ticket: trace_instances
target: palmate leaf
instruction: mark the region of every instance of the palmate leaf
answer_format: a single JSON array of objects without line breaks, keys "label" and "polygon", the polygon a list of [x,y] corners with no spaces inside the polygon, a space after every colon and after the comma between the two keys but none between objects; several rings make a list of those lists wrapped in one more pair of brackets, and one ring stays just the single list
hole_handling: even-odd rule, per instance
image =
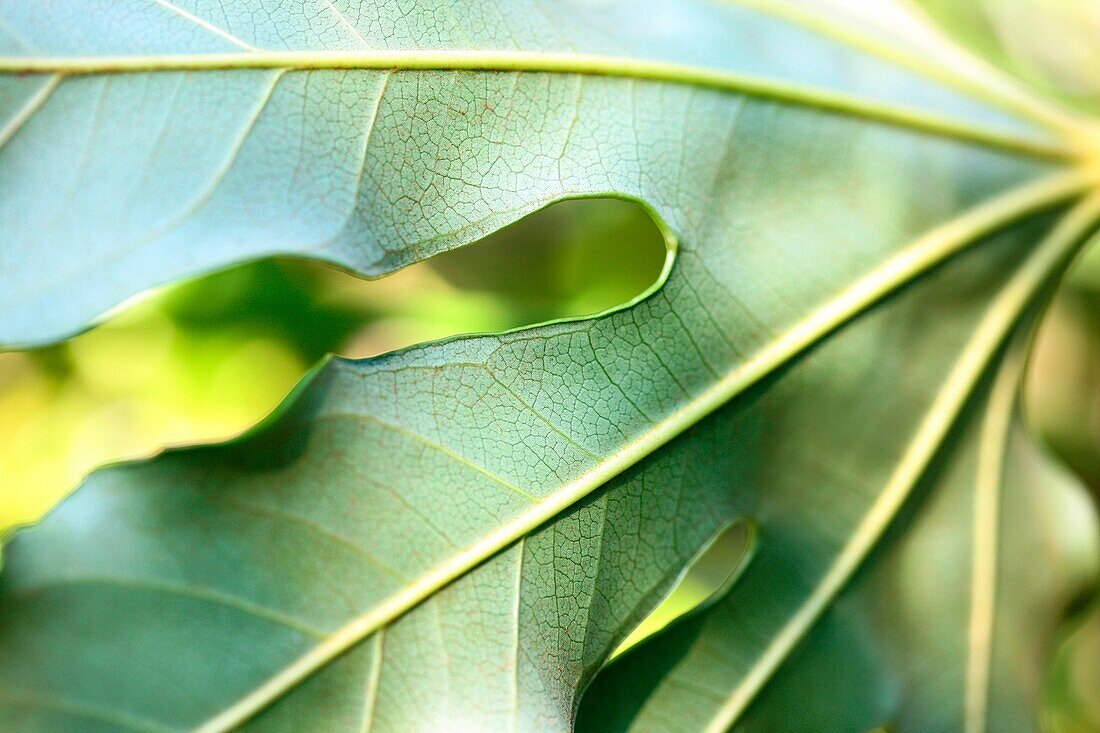
[{"label": "palmate leaf", "polygon": [[[697,649],[675,629],[660,646],[681,644],[684,664],[650,669],[657,679],[620,697],[592,689],[592,715],[641,728],[772,727],[791,711],[777,702],[805,674],[829,673],[830,649],[886,635],[858,669],[876,687],[837,686],[832,718],[932,730],[933,690],[894,659],[903,654],[926,674],[958,675],[957,617],[919,630],[952,652],[911,640],[916,601],[881,619],[891,585],[878,577],[902,553],[907,574],[936,567],[919,542],[939,494],[924,485],[965,457],[986,384],[1009,336],[1100,218],[1081,148],[1083,123],[954,54],[927,60],[882,50],[858,25],[836,30],[818,14],[694,2],[609,5],[314,3],[122,1],[34,4],[0,1],[2,96],[0,341],[25,344],[61,336],[145,286],[276,251],[320,257],[375,275],[467,242],[561,197],[610,194],[645,202],[669,234],[670,264],[660,288],[618,312],[506,334],[453,339],[362,362],[330,361],[271,424],[231,446],[183,451],[97,473],[47,519],[8,544],[0,587],[0,718],[10,730],[554,730],[570,728],[581,693],[611,652],[715,532],[744,517],[757,526],[757,551],[730,596],[699,617],[719,641]],[[1034,699],[1033,661],[1089,564],[1067,549],[1047,577],[1043,625],[1026,610],[994,613],[1032,654],[991,661],[987,679],[1017,678],[1015,701]],[[965,540],[943,604],[966,607],[996,558],[970,564]],[[1002,535],[1033,536],[1042,513],[1014,512]],[[607,686],[633,662],[607,669]],[[716,648],[717,663],[691,666]]]}]

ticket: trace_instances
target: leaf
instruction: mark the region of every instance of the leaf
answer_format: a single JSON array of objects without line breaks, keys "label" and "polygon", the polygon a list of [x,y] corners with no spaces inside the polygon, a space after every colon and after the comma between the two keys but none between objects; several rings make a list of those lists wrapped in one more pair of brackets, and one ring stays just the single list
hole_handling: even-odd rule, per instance
[{"label": "leaf", "polygon": [[[740,712],[762,691],[897,519],[1022,315],[1092,230],[1099,215],[1092,173],[1077,166],[1077,124],[1004,83],[978,87],[969,73],[936,66],[929,77],[874,56],[876,46],[748,8],[681,2],[673,19],[656,3],[558,9],[535,2],[498,9],[475,3],[428,9],[369,4],[278,5],[248,14],[243,3],[113,3],[89,15],[12,1],[0,6],[8,27],[41,55],[3,58],[4,90],[24,89],[0,159],[4,230],[14,243],[0,272],[38,279],[31,297],[0,288],[0,326],[8,343],[58,337],[133,292],[162,280],[273,252],[309,254],[377,275],[469,241],[556,199],[610,193],[647,204],[669,234],[670,263],[659,289],[611,314],[498,335],[453,339],[359,362],[331,360],[279,417],[244,440],[224,447],[184,451],[97,473],[46,520],[10,542],[0,583],[0,716],[13,730],[257,730],[569,729],[581,692],[624,636],[665,593],[700,547],[733,520],[749,516],[759,528],[759,550],[733,593],[753,589],[754,634],[736,646],[743,664],[726,680],[720,710]],[[86,119],[81,154],[51,144]],[[56,287],[66,272],[94,283],[77,291]]]},{"label": "leaf", "polygon": [[[1015,348],[996,376],[988,376],[972,400],[978,404],[954,427],[955,434],[912,490],[917,500],[902,516],[740,720],[737,731],[871,730],[1034,731],[1045,712],[1039,696],[1064,609],[1089,589],[1096,569],[1096,517],[1085,492],[1032,445],[1019,417],[1016,394],[1026,350],[1019,337]],[[738,668],[749,636],[761,625],[760,597],[778,573],[797,574],[812,555],[802,546],[813,533],[800,526],[792,538],[777,538],[772,556],[758,558],[752,575],[711,611],[629,653],[601,675],[586,696],[582,730],[635,730],[703,729],[708,719],[727,722],[715,701],[732,700],[729,681],[749,678]],[[808,523],[816,506],[802,510]]]},{"label": "leaf", "polygon": [[[127,297],[161,283],[271,254],[308,254],[376,277],[445,249],[461,246],[558,198],[611,192],[644,198],[664,211],[686,203],[655,196],[713,187],[715,161],[692,161],[691,153],[731,138],[740,105],[746,102],[744,131],[777,102],[784,113],[837,111],[836,121],[869,119],[1046,155],[1064,155],[1064,145],[1044,129],[1021,123],[874,59],[855,60],[849,50],[762,14],[691,0],[676,7],[676,29],[654,19],[668,13],[660,3],[583,5],[563,13],[533,1],[490,12],[475,5],[411,11],[357,2],[265,3],[265,13],[253,13],[249,2],[126,0],[84,14],[75,0],[48,6],[7,0],[1,4],[0,78],[0,223],[6,242],[0,261],[0,345],[28,345],[63,338]],[[679,182],[647,180],[653,166],[682,175]],[[996,100],[1017,108],[1016,96],[997,91]]]}]

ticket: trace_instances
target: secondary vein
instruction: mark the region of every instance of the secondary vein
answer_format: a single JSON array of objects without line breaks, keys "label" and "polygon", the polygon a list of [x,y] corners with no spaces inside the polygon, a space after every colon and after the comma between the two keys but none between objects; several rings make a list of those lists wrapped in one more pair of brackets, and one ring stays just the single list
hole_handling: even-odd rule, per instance
[{"label": "secondary vein", "polygon": [[[945,39],[926,23],[922,23],[928,31],[944,42],[943,46],[958,64],[959,68],[940,64],[927,57],[910,52],[896,44],[887,43],[859,30],[836,22],[822,13],[799,6],[785,0],[725,0],[732,5],[742,7],[806,29],[815,34],[913,72],[963,94],[976,101],[991,104],[1060,133],[1076,137],[1087,137],[1085,122],[1073,112],[1062,108],[1054,102],[1036,95],[1012,78]],[[917,10],[904,4],[907,15],[917,24],[924,20]]]},{"label": "secondary vein", "polygon": [[152,0],[152,2],[181,17],[208,32],[244,50],[253,52],[259,50],[228,32],[166,0]]},{"label": "secondary vein", "polygon": [[82,701],[67,699],[35,690],[29,691],[22,691],[10,689],[0,689],[0,699],[6,703],[25,708],[43,711],[99,724],[105,724],[118,729],[132,731],[136,733],[177,733],[174,729],[165,727],[155,722],[119,711]]},{"label": "secondary vein", "polygon": [[986,728],[995,608],[998,537],[1004,463],[1025,351],[1021,348],[1014,352],[995,382],[981,431],[975,483],[973,510],[974,518],[970,619],[964,701],[964,729],[966,733],[982,733]]},{"label": "secondary vein", "polygon": [[0,128],[0,148],[3,148],[49,99],[62,80],[62,75],[54,74],[49,77],[27,100],[23,106]]}]

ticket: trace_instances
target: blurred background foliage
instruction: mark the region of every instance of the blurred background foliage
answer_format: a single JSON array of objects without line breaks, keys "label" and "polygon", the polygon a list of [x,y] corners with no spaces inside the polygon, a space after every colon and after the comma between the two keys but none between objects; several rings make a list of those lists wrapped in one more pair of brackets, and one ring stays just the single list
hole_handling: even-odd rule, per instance
[{"label": "blurred background foliage", "polygon": [[[1100,501],[1100,237],[1091,243],[1065,279],[1048,310],[1034,346],[1025,387],[1025,410],[1032,428],[1058,458],[1079,476],[1096,501]],[[1050,729],[1058,733],[1095,733],[1100,730],[1100,589],[1083,601],[1078,617],[1065,630],[1065,637],[1052,663],[1047,689]]]},{"label": "blurred background foliage", "polygon": [[0,530],[38,518],[96,465],[150,454],[165,446],[222,440],[240,433],[271,411],[310,368],[327,353],[363,357],[454,334],[505,330],[564,317],[590,315],[625,302],[654,285],[664,264],[666,245],[654,222],[640,206],[616,199],[562,201],[472,246],[418,264],[378,281],[367,281],[312,261],[262,260],[161,290],[119,307],[94,328],[63,343],[29,352],[0,354]]},{"label": "blurred background foliage", "polygon": [[1049,95],[1091,113],[1100,112],[1100,54],[1100,4],[1093,0],[912,0],[915,4],[923,8],[935,22],[964,47]]}]

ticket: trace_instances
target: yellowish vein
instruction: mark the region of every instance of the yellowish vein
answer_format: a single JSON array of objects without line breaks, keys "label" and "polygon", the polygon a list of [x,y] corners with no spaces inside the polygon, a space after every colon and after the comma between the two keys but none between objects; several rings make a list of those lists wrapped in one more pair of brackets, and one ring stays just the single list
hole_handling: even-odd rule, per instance
[{"label": "yellowish vein", "polygon": [[[380,603],[355,618],[230,707],[197,728],[197,733],[222,733],[238,726],[332,660],[489,558],[508,547],[644,458],[851,318],[912,279],[980,239],[1021,218],[1076,196],[1095,182],[1094,172],[1069,171],[1026,185],[979,206],[925,234],[796,323],[748,360],[584,473],[400,589]],[[790,644],[805,630],[796,628],[777,641]],[[772,656],[786,654],[787,646],[772,652]],[[807,612],[811,622],[821,608]]]},{"label": "yellowish vein", "polygon": [[313,70],[334,69],[371,69],[397,71],[449,70],[575,74],[682,84],[722,90],[857,117],[932,134],[1044,158],[1064,159],[1077,157],[1082,153],[1063,141],[1032,138],[917,109],[872,100],[853,95],[722,70],[650,60],[598,55],[513,51],[451,50],[441,51],[367,50],[361,51],[295,52],[263,52],[182,55],[62,57],[0,57],[0,73],[58,73],[73,75],[178,71],[205,71],[247,69]]}]

